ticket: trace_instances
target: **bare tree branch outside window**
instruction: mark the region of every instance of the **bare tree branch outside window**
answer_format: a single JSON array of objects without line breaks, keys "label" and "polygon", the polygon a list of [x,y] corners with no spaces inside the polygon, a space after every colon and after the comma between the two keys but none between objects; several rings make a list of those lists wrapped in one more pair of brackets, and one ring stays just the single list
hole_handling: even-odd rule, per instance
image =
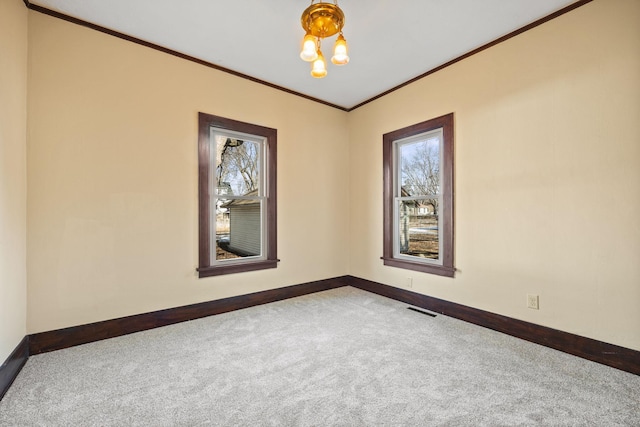
[{"label": "bare tree branch outside window", "polygon": [[[401,171],[402,181],[402,187],[408,196],[437,196],[440,192],[440,163],[439,140],[436,138],[425,141],[420,141],[412,144],[406,149],[402,150]],[[430,199],[428,202],[437,218],[438,212],[438,203],[437,199]]]},{"label": "bare tree branch outside window", "polygon": [[237,139],[227,138],[221,150],[220,160],[217,166],[217,181],[218,188],[230,187],[232,195],[245,195],[257,189],[259,177],[259,154],[258,156],[259,145],[249,141],[245,141]]}]

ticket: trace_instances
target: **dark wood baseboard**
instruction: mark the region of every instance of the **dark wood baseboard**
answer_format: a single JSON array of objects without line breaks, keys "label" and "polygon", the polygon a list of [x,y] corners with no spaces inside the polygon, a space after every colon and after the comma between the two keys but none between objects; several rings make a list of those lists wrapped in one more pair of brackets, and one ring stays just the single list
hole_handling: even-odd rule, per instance
[{"label": "dark wood baseboard", "polygon": [[635,374],[640,376],[640,351],[630,349],[535,324],[501,315],[420,294],[348,275],[344,281],[351,286],[452,317],[507,334],[589,360]]},{"label": "dark wood baseboard", "polygon": [[586,359],[635,374],[640,376],[640,351],[630,349],[481,310],[352,276],[344,276],[313,282],[163,310],[29,335],[24,338],[0,368],[0,399],[4,396],[30,355],[56,350],[195,319],[345,286],[351,286],[491,329]]},{"label": "dark wood baseboard", "polygon": [[30,335],[29,346],[31,355],[57,350],[155,328],[204,317],[277,301],[335,288],[346,286],[345,276],[317,281],[244,295],[141,314],[34,334]]},{"label": "dark wood baseboard", "polygon": [[25,336],[3,364],[0,367],[0,400],[2,399],[28,359],[29,355],[29,337]]}]

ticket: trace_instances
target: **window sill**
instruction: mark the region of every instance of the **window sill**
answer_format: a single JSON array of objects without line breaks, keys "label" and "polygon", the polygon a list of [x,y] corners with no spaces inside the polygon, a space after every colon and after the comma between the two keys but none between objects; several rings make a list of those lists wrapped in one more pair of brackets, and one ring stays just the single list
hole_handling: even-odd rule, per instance
[{"label": "window sill", "polygon": [[237,273],[267,269],[276,268],[279,260],[264,260],[260,261],[241,263],[226,266],[212,267],[201,267],[197,268],[198,273],[200,278]]},{"label": "window sill", "polygon": [[453,267],[429,264],[419,262],[415,262],[393,258],[389,258],[381,257],[385,265],[400,268],[412,270],[416,271],[448,277],[454,277],[456,269]]}]

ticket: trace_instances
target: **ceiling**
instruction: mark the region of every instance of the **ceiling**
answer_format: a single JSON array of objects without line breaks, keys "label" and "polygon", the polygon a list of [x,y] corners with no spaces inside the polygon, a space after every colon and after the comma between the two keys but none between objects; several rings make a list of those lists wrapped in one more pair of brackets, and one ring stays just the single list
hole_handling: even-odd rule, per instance
[{"label": "ceiling", "polygon": [[[328,76],[317,80],[310,76],[310,65],[299,58],[300,45],[304,32],[300,24],[301,13],[311,2],[307,0],[108,0],[31,0],[29,4],[38,6],[170,49],[348,110],[378,95],[576,2],[569,0],[338,0],[346,18],[343,31],[349,45],[350,64],[340,67],[328,63]],[[329,58],[335,36],[324,42],[323,51]]]}]

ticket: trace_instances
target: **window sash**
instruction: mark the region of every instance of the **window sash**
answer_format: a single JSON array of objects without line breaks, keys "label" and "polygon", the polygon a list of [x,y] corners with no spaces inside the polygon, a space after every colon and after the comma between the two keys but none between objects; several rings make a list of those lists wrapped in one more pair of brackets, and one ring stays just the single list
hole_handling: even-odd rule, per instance
[{"label": "window sash", "polygon": [[[229,131],[221,128],[211,127],[210,132],[210,150],[209,189],[211,220],[214,226],[210,227],[210,266],[218,266],[229,264],[236,264],[254,260],[266,260],[267,229],[266,224],[266,198],[264,189],[266,180],[265,171],[266,144],[265,139],[259,136],[239,132]],[[258,202],[260,207],[259,220],[259,254],[227,259],[217,259],[217,226],[218,202],[228,203],[234,200],[254,200]],[[257,155],[258,173],[258,196],[253,196],[226,194],[219,194],[217,178],[217,165],[218,141],[217,137],[238,139],[258,145]]]},{"label": "window sash", "polygon": [[430,198],[433,198],[441,194],[442,190],[443,170],[443,128],[438,128],[429,131],[396,140],[393,141],[393,160],[394,192],[394,197],[400,197],[401,194],[402,180],[400,176],[401,172],[401,159],[400,152],[403,147],[422,141],[428,141],[437,138],[438,140],[439,184],[439,192],[432,194],[422,194],[416,195],[416,197],[431,196]]},{"label": "window sash", "polygon": [[[221,139],[229,138],[236,139],[258,145],[259,149],[257,150],[258,160],[258,184],[259,196],[264,196],[265,192],[265,183],[266,179],[265,168],[265,164],[264,160],[266,156],[266,138],[259,136],[241,132],[230,131],[225,129],[219,128],[212,126],[210,129],[210,136],[209,140],[210,148],[210,194],[217,194],[218,187],[216,183],[217,155],[217,136],[222,137]],[[241,195],[233,195],[233,197],[241,197]]]},{"label": "window sash", "polygon": [[421,257],[414,255],[402,254],[400,248],[400,232],[401,228],[400,219],[400,206],[403,201],[438,200],[437,218],[442,218],[442,198],[441,191],[433,194],[422,194],[415,196],[401,196],[402,192],[402,165],[401,152],[402,148],[418,142],[431,140],[437,137],[438,141],[438,188],[441,190],[443,181],[443,128],[441,127],[421,133],[393,141],[393,165],[394,199],[393,222],[393,254],[394,258],[403,259],[416,262],[439,265],[443,264],[442,250],[443,234],[443,227],[438,223],[438,258],[436,259]]},{"label": "window sash", "polygon": [[[442,216],[442,196],[429,196],[427,197],[421,196],[419,197],[401,197],[395,198],[394,205],[394,224],[393,229],[394,233],[393,238],[393,254],[394,258],[403,259],[410,261],[419,262],[430,264],[439,265],[443,265],[443,253],[442,249],[443,235],[443,228],[440,219]],[[401,253],[400,246],[400,232],[401,228],[400,219],[400,206],[403,201],[435,200],[435,198],[438,202],[437,216],[438,220],[438,258],[436,259],[416,256]]]}]

